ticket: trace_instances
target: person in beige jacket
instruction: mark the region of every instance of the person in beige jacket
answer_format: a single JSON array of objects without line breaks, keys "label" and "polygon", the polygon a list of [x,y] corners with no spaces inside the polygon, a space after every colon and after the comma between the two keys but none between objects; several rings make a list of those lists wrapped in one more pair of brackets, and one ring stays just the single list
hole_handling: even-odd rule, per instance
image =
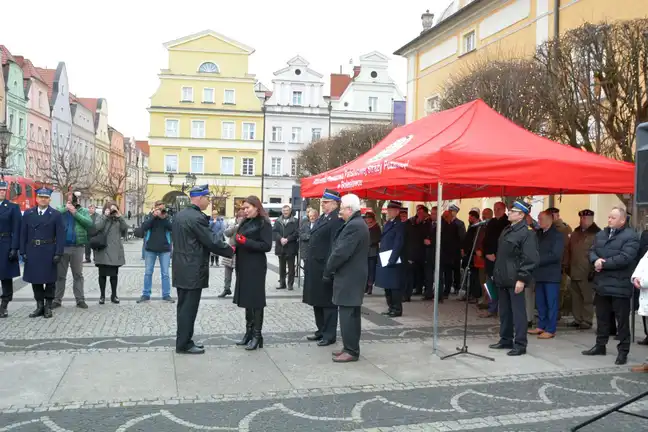
[{"label": "person in beige jacket", "polygon": [[[218,297],[220,298],[224,298],[228,295],[232,294],[231,288],[233,275],[235,266],[235,255],[231,258],[222,257],[221,261],[224,267],[224,289]],[[223,232],[227,242],[230,246],[234,247],[236,246],[235,239],[236,234],[241,223],[245,218],[243,210],[239,210],[236,217],[227,227]]]}]

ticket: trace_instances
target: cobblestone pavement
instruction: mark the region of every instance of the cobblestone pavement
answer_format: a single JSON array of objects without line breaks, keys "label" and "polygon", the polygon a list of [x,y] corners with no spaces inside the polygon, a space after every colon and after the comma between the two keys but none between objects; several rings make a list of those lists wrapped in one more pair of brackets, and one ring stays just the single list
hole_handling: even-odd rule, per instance
[{"label": "cobblestone pavement", "polygon": [[[497,320],[478,318],[471,308],[468,321],[468,343],[471,352],[493,356],[495,362],[464,356],[441,361],[440,356],[453,352],[462,343],[464,304],[451,300],[441,305],[436,355],[432,338],[432,303],[417,301],[405,305],[405,316],[391,319],[380,314],[385,304],[379,292],[364,299],[361,359],[356,363],[343,365],[331,363],[330,350],[340,348],[340,338],[335,346],[320,348],[305,339],[313,330],[312,310],[301,302],[301,291],[277,291],[276,257],[269,254],[267,289],[269,299],[264,328],[264,349],[249,353],[233,346],[244,326],[243,312],[228,299],[216,299],[222,285],[223,268],[211,268],[211,288],[205,291],[196,326],[197,339],[204,341],[207,351],[203,356],[181,356],[174,354],[175,305],[157,301],[137,305],[144,271],[137,242],[126,244],[127,265],[120,270],[120,305],[97,305],[96,269],[91,265],[85,266],[87,311],[75,307],[69,274],[67,299],[51,320],[26,318],[32,308],[30,287],[20,288],[10,308],[10,318],[0,321],[0,431],[108,432],[209,430],[236,431],[420,431],[478,430],[503,432],[564,431],[615,403],[645,390],[648,376],[628,373],[628,367],[614,367],[614,343],[608,346],[609,355],[592,358],[579,355],[595,341],[593,333],[560,328],[556,339],[540,342],[531,338],[527,357],[513,358],[486,346],[497,338]],[[645,431],[646,421],[616,414],[584,430]],[[633,344],[630,362],[641,362],[648,352],[645,348]],[[629,408],[637,412],[648,413],[648,402],[639,402]],[[159,273],[154,279],[154,293],[160,290]]]}]

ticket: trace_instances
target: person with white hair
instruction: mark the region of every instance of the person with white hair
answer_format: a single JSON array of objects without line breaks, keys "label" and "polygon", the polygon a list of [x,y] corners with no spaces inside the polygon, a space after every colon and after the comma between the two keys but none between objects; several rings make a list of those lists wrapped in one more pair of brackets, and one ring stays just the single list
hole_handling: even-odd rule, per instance
[{"label": "person with white hair", "polygon": [[360,198],[352,193],[341,197],[339,215],[344,221],[344,225],[337,230],[331,252],[323,276],[324,283],[333,286],[333,304],[338,307],[341,334],[343,342],[343,350],[333,352],[333,361],[340,363],[357,361],[360,353],[361,319],[361,308],[368,276],[367,257],[369,252],[370,242],[369,230],[361,215]]}]

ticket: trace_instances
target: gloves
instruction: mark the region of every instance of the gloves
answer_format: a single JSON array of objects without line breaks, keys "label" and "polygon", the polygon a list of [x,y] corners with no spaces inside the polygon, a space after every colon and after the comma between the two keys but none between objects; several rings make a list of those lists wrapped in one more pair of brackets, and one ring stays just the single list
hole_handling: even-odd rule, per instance
[{"label": "gloves", "polygon": [[236,246],[231,246],[234,253],[236,252]]},{"label": "gloves", "polygon": [[11,262],[15,262],[18,261],[18,251],[15,249],[11,249],[9,252],[8,260]]},{"label": "gloves", "polygon": [[247,240],[248,239],[244,236],[240,234],[236,234],[235,241],[240,244],[245,244]]},{"label": "gloves", "polygon": [[22,256],[23,263],[27,263],[28,259],[27,261],[27,256],[28,255],[24,254]]},{"label": "gloves", "polygon": [[58,264],[60,262],[61,258],[61,256],[59,255],[54,255],[53,260],[52,258],[52,262],[55,264]]}]

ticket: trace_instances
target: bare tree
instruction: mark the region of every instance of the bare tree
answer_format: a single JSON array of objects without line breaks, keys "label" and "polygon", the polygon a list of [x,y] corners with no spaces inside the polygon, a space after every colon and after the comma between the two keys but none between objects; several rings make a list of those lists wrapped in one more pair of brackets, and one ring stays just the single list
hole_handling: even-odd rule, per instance
[{"label": "bare tree", "polygon": [[211,194],[212,206],[212,210],[217,210],[220,216],[225,216],[226,212],[227,201],[232,195],[231,190],[225,185],[210,185],[209,189]]},{"label": "bare tree", "polygon": [[[312,142],[301,151],[298,160],[298,169],[300,177],[312,176],[343,165],[355,159],[368,151],[388,135],[395,127],[391,124],[367,124],[344,130],[335,135]],[[365,200],[366,204],[379,216],[381,213],[384,200]]]}]

